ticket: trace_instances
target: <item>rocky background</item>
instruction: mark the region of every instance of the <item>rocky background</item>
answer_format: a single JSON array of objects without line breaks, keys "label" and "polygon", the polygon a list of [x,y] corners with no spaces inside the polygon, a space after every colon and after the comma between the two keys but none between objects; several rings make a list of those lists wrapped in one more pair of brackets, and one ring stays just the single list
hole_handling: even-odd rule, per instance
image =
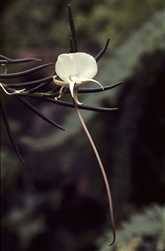
[{"label": "rocky background", "polygon": [[[64,127],[65,132],[59,130],[44,122],[14,98],[1,93],[2,98],[13,133],[26,164],[22,166],[13,150],[2,122],[1,131],[1,162],[2,244],[2,251],[90,251],[94,250],[131,251],[163,251],[165,247],[165,207],[165,143],[165,48],[164,44],[165,32],[165,5],[163,1],[146,1],[142,2],[136,1],[70,1],[78,36],[80,50],[96,55],[103,46],[108,36],[111,40],[110,45],[106,54],[99,62],[99,72],[96,78],[102,85],[107,85],[122,81],[122,85],[110,91],[98,93],[81,95],[81,99],[85,105],[113,107],[118,107],[119,110],[106,113],[99,113],[88,111],[81,112],[99,151],[107,173],[112,192],[117,230],[117,242],[112,248],[107,247],[111,241],[111,227],[108,212],[108,203],[104,183],[95,157],[74,110],[37,100],[27,99],[46,115]],[[67,2],[63,1],[10,1],[1,3],[1,54],[12,58],[33,57],[43,58],[42,63],[55,62],[57,57],[60,53],[68,51],[70,32],[68,23]],[[54,65],[43,71],[43,76],[35,74],[20,81],[27,81],[47,76],[54,71]],[[29,68],[30,63],[9,68],[9,72]],[[68,95],[61,98],[69,100]]]}]

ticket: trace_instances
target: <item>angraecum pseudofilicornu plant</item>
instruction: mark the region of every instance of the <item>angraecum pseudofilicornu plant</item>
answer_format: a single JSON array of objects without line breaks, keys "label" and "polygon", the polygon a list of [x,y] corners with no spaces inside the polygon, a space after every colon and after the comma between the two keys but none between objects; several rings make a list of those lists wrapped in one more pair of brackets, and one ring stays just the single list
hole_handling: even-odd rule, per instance
[{"label": "angraecum pseudofilicornu plant", "polygon": [[[109,43],[109,37],[107,40],[102,50],[94,57],[87,53],[78,51],[78,42],[70,4],[68,7],[70,30],[71,29],[70,47],[69,51],[58,56],[58,58],[55,64],[55,71],[50,76],[43,78],[21,83],[12,83],[13,79],[28,75],[36,71],[40,71],[54,63],[51,63],[40,65],[21,72],[11,73],[7,73],[7,64],[17,64],[26,63],[30,61],[40,61],[40,59],[32,58],[14,59],[1,55],[0,56],[0,65],[4,68],[4,72],[0,76],[1,80],[0,85],[5,94],[16,98],[33,112],[41,118],[52,125],[64,131],[64,128],[47,117],[34,107],[30,102],[26,100],[26,97],[36,98],[36,99],[53,103],[59,105],[70,107],[75,109],[76,113],[89,140],[94,152],[103,176],[108,197],[110,216],[112,227],[113,238],[110,245],[114,244],[116,238],[113,207],[112,198],[110,188],[103,164],[102,163],[100,156],[79,110],[80,109],[102,112],[108,112],[114,110],[118,110],[116,108],[92,107],[83,105],[78,99],[78,94],[85,93],[100,92],[109,90],[121,84],[120,82],[108,86],[104,86],[93,78],[94,78],[97,73],[98,69],[97,63],[106,51]],[[21,162],[24,163],[24,161],[15,142],[6,114],[6,113],[1,100],[1,112],[3,121],[10,140]],[[87,83],[92,81],[101,87],[93,88],[79,88]],[[71,93],[71,102],[66,102],[59,99],[64,95]],[[49,91],[45,92],[40,91],[46,86],[49,86],[53,81],[55,85],[52,89],[52,84]],[[10,80],[10,82],[5,80]]]}]

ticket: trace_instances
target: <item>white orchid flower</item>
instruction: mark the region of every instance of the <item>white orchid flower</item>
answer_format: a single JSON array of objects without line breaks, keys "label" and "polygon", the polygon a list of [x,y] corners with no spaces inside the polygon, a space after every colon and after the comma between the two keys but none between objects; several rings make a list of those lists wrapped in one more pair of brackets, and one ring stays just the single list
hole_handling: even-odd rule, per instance
[{"label": "white orchid flower", "polygon": [[[77,104],[83,104],[78,101],[77,95],[78,89],[81,85],[86,83],[90,81],[94,82],[98,84],[104,89],[102,85],[97,81],[92,78],[97,74],[98,69],[97,64],[95,58],[88,54],[83,52],[75,52],[77,53],[62,54],[59,56],[57,61],[55,65],[55,69],[57,76],[53,76],[53,81],[58,85],[62,87],[60,90],[61,95],[64,87],[69,87],[71,94],[72,98],[74,99]],[[56,79],[58,75],[61,80]]]}]

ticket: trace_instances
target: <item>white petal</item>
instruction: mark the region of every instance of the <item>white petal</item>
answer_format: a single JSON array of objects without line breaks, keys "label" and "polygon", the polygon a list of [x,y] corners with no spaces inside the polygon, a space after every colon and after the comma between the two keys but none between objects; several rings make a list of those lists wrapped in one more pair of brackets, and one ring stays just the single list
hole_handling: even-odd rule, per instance
[{"label": "white petal", "polygon": [[80,52],[76,52],[78,53],[62,54],[59,56],[55,66],[55,70],[57,75],[64,81],[69,83],[71,82],[71,78],[76,77],[78,81],[78,82],[82,82],[84,79],[89,78],[91,79],[92,78],[96,75],[97,71],[97,64],[95,58],[90,55],[86,53]]},{"label": "white petal", "polygon": [[69,78],[71,71],[71,66],[72,68],[70,54],[61,54],[58,58],[58,59],[55,65],[55,70],[57,75],[65,82],[69,84],[71,82]]},{"label": "white petal", "polygon": [[80,82],[81,82],[86,78],[93,78],[97,73],[97,64],[95,58],[90,55],[86,53],[80,52],[76,53],[74,53],[70,54],[72,59],[72,66],[73,66],[71,74],[72,77],[77,77]]}]

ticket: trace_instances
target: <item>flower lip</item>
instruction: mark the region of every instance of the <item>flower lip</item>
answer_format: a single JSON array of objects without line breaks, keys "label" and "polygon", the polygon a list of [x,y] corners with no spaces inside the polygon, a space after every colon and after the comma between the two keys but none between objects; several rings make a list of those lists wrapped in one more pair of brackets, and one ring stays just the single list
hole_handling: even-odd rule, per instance
[{"label": "flower lip", "polygon": [[90,81],[94,82],[98,84],[103,88],[101,84],[97,81],[92,79],[97,73],[98,70],[96,61],[94,57],[89,54],[82,52],[75,52],[77,53],[62,54],[58,56],[58,59],[55,65],[55,69],[56,73],[61,80],[57,80],[56,78],[53,78],[54,82],[58,85],[63,86],[68,86],[70,89],[71,95],[78,104],[83,104],[78,101],[77,97],[77,93],[79,86],[86,83]]},{"label": "flower lip", "polygon": [[95,58],[88,54],[83,52],[76,52],[78,53],[61,54],[58,58],[55,68],[57,74],[63,81],[67,82],[71,81],[72,76],[73,77],[77,77],[77,80],[82,82],[85,78],[93,78],[97,73],[97,64]]}]

